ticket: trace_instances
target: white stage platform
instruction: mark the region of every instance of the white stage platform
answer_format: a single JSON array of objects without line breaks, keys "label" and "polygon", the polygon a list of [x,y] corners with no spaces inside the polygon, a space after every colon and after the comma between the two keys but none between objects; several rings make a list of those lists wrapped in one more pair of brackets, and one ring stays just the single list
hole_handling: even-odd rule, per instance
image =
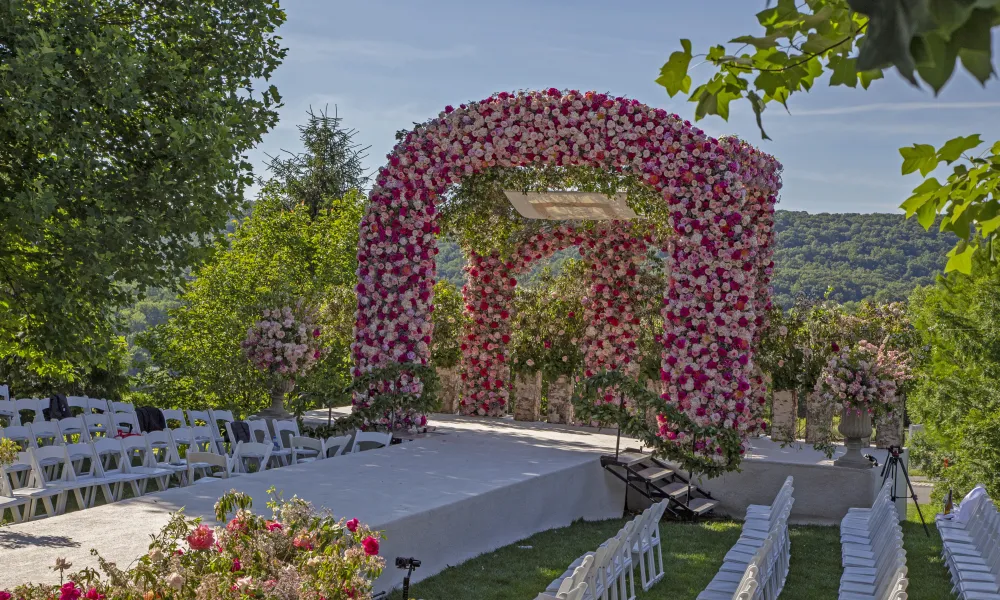
[{"label": "white stage platform", "polygon": [[93,548],[123,567],[145,552],[150,535],[165,524],[169,514],[183,507],[186,513],[214,522],[213,504],[220,494],[233,487],[253,495],[255,509],[266,513],[266,490],[273,485],[288,497],[295,495],[332,510],[337,517],[356,517],[386,534],[381,553],[389,562],[377,589],[387,589],[401,582],[401,573],[391,564],[395,556],[414,556],[423,562],[414,575],[417,581],[463,561],[547,529],[565,526],[578,519],[596,520],[621,516],[622,487],[600,467],[599,456],[615,438],[583,431],[569,432],[545,428],[506,427],[504,423],[473,421],[438,428],[448,432],[384,449],[152,494],[140,498],[0,529],[0,589],[26,582],[58,582],[58,575],[49,569],[58,556],[69,559],[76,569],[97,564],[89,552]]}]

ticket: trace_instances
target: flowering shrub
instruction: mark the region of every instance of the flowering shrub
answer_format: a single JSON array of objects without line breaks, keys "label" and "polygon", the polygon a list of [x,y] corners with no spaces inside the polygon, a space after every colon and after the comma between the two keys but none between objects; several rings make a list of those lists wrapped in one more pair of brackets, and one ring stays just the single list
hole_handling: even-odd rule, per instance
[{"label": "flowering shrub", "polygon": [[[756,310],[769,304],[756,280],[763,261],[753,223],[761,214],[755,205],[772,202],[780,187],[780,165],[767,155],[713,139],[675,115],[626,99],[590,92],[552,90],[542,92],[502,93],[456,109],[449,107],[435,119],[404,135],[378,174],[360,230],[357,315],[353,350],[355,377],[395,362],[426,364],[430,357],[437,224],[434,200],[464,177],[495,167],[512,168],[538,165],[595,167],[618,173],[632,173],[661,194],[663,201],[660,213],[678,236],[671,249],[671,271],[664,314],[663,380],[667,399],[699,424],[733,428],[744,438],[760,424],[748,405],[754,400],[752,346],[758,321]],[[466,410],[500,412],[506,401],[507,364],[501,351],[471,374],[480,379]],[[473,257],[472,268],[486,267],[505,303],[486,302],[487,309],[501,314],[511,295],[510,273],[482,263],[482,257]],[[726,453],[717,437],[707,436],[694,451],[704,456],[720,458]],[[491,315],[484,319],[494,335],[503,335],[503,325]],[[475,338],[477,361],[491,341]],[[364,392],[354,399],[362,405],[367,402]]]},{"label": "flowering shrub", "polygon": [[[355,520],[335,519],[328,514],[315,511],[310,504],[300,499],[283,500],[271,489],[273,516],[269,519],[250,512],[251,498],[236,491],[227,492],[216,504],[217,516],[225,527],[212,527],[177,512],[152,541],[146,554],[125,571],[98,557],[103,576],[92,569],[72,574],[60,585],[24,585],[9,591],[0,591],[0,598],[31,600],[151,600],[155,599],[242,600],[247,598],[293,600],[363,600],[372,598],[372,584],[384,569],[384,559],[378,555],[380,535]],[[70,566],[64,563],[55,567],[61,572]]]},{"label": "flowering shrub", "polygon": [[868,413],[877,416],[892,410],[891,402],[896,394],[899,383],[910,378],[910,360],[904,352],[886,349],[884,345],[878,347],[862,339],[857,345],[842,349],[838,348],[821,372],[815,388],[829,402],[849,410]]},{"label": "flowering shrub", "polygon": [[315,323],[315,317],[299,302],[294,309],[287,307],[263,310],[262,318],[249,328],[246,338],[242,344],[246,356],[257,369],[278,377],[291,378],[298,374],[303,374],[311,368],[321,356],[320,339],[321,330]]}]

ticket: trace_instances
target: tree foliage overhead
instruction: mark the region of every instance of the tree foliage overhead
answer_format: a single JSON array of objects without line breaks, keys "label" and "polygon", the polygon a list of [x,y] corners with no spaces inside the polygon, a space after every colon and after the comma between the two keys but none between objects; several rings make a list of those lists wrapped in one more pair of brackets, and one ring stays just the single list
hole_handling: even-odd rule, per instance
[{"label": "tree foliage overhead", "polygon": [[[764,138],[763,115],[766,108],[776,102],[789,109],[788,100],[794,93],[810,91],[826,75],[830,86],[868,87],[890,67],[919,88],[923,82],[937,94],[951,79],[957,64],[983,84],[996,75],[992,59],[991,30],[1000,24],[1000,0],[805,0],[779,0],[756,15],[763,32],[737,37],[725,45],[714,45],[705,56],[714,69],[705,82],[694,87],[689,71],[694,55],[690,40],[680,40],[682,49],[671,54],[657,80],[671,96],[685,92],[696,105],[696,120],[712,114],[728,120],[731,101],[748,100]],[[1000,228],[1000,141],[977,153],[970,152],[983,144],[976,134],[952,139],[939,149],[922,143],[901,150],[904,174],[920,171],[925,177],[939,165],[953,167],[944,185],[933,178],[925,180],[901,206],[927,229],[942,215],[939,227],[960,237],[945,268],[970,273],[973,253]]]},{"label": "tree foliage overhead", "polygon": [[277,121],[278,91],[272,86],[257,91],[258,82],[268,79],[285,54],[274,31],[286,19],[276,0],[5,0],[0,3],[0,200],[0,356],[17,357],[40,373],[100,361],[113,342],[111,315],[147,288],[171,284],[204,256],[211,239],[241,207],[244,188],[251,182],[251,166],[244,156]]}]

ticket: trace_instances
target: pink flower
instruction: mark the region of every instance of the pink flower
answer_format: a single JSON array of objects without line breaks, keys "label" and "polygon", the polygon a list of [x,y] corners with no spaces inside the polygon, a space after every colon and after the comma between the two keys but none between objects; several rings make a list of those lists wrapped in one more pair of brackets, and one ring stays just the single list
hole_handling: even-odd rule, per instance
[{"label": "pink flower", "polygon": [[265,525],[268,530],[269,531],[282,530],[283,528],[282,524],[278,522],[268,520]]},{"label": "pink flower", "polygon": [[373,537],[369,536],[362,541],[362,545],[366,554],[370,556],[377,555],[379,551],[379,543],[377,539]]},{"label": "pink flower", "polygon": [[79,590],[74,582],[68,582],[61,587],[59,600],[78,600],[81,596],[81,590]]},{"label": "pink flower", "polygon": [[91,587],[83,596],[86,600],[105,600],[106,596],[98,591],[96,588]]},{"label": "pink flower", "polygon": [[348,530],[353,533],[357,531],[359,524],[359,520],[355,518],[347,521],[345,525]]},{"label": "pink flower", "polygon": [[212,529],[206,525],[202,524],[196,527],[192,533],[187,536],[187,540],[192,550],[209,550],[214,544],[214,533]]},{"label": "pink flower", "polygon": [[0,590],[0,600],[11,600],[13,595],[9,592],[5,590]]}]

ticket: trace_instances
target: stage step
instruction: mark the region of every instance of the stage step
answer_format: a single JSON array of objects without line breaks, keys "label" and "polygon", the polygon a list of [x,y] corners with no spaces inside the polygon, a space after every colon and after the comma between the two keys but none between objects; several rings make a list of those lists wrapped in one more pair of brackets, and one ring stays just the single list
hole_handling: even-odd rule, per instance
[{"label": "stage step", "polygon": [[703,515],[714,509],[720,502],[716,500],[707,498],[692,498],[687,504],[687,508],[697,515]]},{"label": "stage step", "polygon": [[639,477],[650,483],[656,482],[673,474],[673,469],[657,466],[652,466],[638,471],[637,473]]},{"label": "stage step", "polygon": [[674,482],[666,485],[656,486],[664,495],[674,498],[682,497],[688,493],[689,487],[687,483],[681,482]]}]

